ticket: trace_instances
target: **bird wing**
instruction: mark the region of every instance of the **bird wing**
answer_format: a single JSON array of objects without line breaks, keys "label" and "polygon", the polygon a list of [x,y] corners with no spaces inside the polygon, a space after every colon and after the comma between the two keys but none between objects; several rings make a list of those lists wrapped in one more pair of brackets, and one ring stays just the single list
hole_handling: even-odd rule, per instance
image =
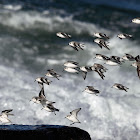
[{"label": "bird wing", "polygon": [[126,54],[127,58],[131,59],[135,59],[134,58],[132,55],[128,54]]},{"label": "bird wing", "polygon": [[71,63],[77,65],[78,65],[78,62],[72,61],[66,61]]},{"label": "bird wing", "polygon": [[7,109],[9,110],[4,110],[0,113],[8,113],[14,110],[12,109]]},{"label": "bird wing", "polygon": [[139,55],[135,57],[135,59],[138,63],[140,60],[140,56]]},{"label": "bird wing", "polygon": [[110,58],[104,55],[102,55],[103,59],[107,60],[111,59]]},{"label": "bird wing", "polygon": [[44,87],[43,86],[39,93],[39,97],[40,97],[43,98],[41,97],[46,98],[44,91]]},{"label": "bird wing", "polygon": [[76,47],[70,46],[77,51],[78,51],[77,47]]},{"label": "bird wing", "polygon": [[72,115],[76,117],[77,117],[78,112],[82,109],[81,108],[77,108],[79,109],[76,109],[69,113]]},{"label": "bird wing", "polygon": [[86,86],[91,90],[93,90],[95,88],[92,86]]},{"label": "bird wing", "polygon": [[124,86],[121,84],[117,84],[117,88],[118,87],[123,90],[124,90]]},{"label": "bird wing", "polygon": [[87,74],[87,72],[82,72],[82,75],[85,81]]},{"label": "bird wing", "polygon": [[96,71],[103,80],[104,80],[104,76],[105,77],[103,73],[100,71],[96,70]]}]

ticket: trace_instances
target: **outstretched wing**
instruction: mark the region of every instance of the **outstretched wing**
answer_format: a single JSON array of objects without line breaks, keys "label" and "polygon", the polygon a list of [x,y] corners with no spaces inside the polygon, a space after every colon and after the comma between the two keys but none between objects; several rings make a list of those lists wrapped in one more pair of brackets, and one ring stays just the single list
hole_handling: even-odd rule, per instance
[{"label": "outstretched wing", "polygon": [[39,97],[44,98],[46,98],[44,91],[44,87],[42,87],[39,93]]},{"label": "outstretched wing", "polygon": [[82,75],[85,81],[87,74],[87,72],[82,72]]},{"label": "outstretched wing", "polygon": [[78,112],[82,109],[81,108],[77,108],[79,109],[76,109],[69,113],[75,117],[77,117]]},{"label": "outstretched wing", "polygon": [[14,110],[12,109],[7,109],[9,110],[4,110],[0,113],[6,113],[6,114]]}]

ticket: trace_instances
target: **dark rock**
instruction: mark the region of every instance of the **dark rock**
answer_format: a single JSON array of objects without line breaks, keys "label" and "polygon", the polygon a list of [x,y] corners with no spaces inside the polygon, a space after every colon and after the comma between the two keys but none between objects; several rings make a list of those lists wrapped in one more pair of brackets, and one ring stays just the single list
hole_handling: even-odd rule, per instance
[{"label": "dark rock", "polygon": [[81,129],[74,127],[63,126],[55,125],[0,125],[0,140],[3,140],[7,138],[26,138],[33,138],[38,139],[42,138],[46,140],[91,140],[90,135],[85,131]]}]

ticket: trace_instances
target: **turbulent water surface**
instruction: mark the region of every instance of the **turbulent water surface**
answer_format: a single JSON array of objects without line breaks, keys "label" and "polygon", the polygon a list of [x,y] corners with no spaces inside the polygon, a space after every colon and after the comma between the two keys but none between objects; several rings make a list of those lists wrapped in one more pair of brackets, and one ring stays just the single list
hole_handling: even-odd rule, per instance
[{"label": "turbulent water surface", "polygon": [[[42,1],[36,0],[13,0],[11,4],[11,0],[0,0],[0,78],[1,82],[0,87],[0,110],[9,109],[13,109],[14,117],[10,117],[11,121],[15,124],[37,125],[40,124],[69,125],[71,122],[64,118],[71,110],[81,107],[82,109],[78,115],[81,124],[75,124],[73,125],[89,132],[93,140],[139,140],[140,136],[139,132],[140,128],[140,90],[139,80],[137,76],[136,68],[130,66],[132,62],[126,62],[121,66],[105,66],[109,69],[105,74],[105,80],[103,80],[94,72],[89,73],[86,80],[84,81],[81,74],[71,74],[66,72],[62,72],[63,68],[63,63],[69,60],[73,60],[79,62],[79,65],[92,65],[96,62],[103,64],[105,62],[94,59],[96,53],[100,53],[108,56],[115,55],[122,57],[125,53],[129,53],[135,56],[140,53],[140,43],[139,39],[140,31],[140,26],[130,22],[132,19],[139,16],[140,12],[139,13],[140,2],[137,0],[125,0],[121,1],[114,0],[110,3],[104,0],[94,1],[87,1],[81,0],[77,1],[59,0],[61,1],[55,0]],[[45,85],[45,93],[48,99],[56,102],[54,106],[60,109],[56,116],[52,113],[49,113],[44,110],[41,110],[42,106],[37,104],[33,104],[30,100],[33,96],[37,96],[40,90],[38,84],[34,82],[37,77],[43,76],[51,67],[63,76],[59,80],[55,79],[50,79],[53,81],[50,86]],[[110,36],[109,44],[111,49],[110,51],[104,48],[100,49],[93,41],[94,38],[92,36],[94,32],[103,32]],[[81,50],[77,52],[67,45],[72,40],[77,41],[85,44],[84,52]],[[95,87],[101,91],[100,96],[96,96],[84,93],[83,90],[87,85]],[[111,88],[114,83],[121,83],[129,88],[128,92],[115,90],[116,89]],[[65,32],[72,35],[72,39],[62,39],[57,37],[55,33],[59,31]],[[117,33],[127,33],[135,36],[131,39],[127,39],[121,40],[117,38]]]}]

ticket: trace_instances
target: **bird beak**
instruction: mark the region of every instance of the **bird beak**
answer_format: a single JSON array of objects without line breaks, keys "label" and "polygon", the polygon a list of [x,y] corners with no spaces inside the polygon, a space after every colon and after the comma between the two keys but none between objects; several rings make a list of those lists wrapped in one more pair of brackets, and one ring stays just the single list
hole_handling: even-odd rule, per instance
[{"label": "bird beak", "polygon": [[86,90],[81,91],[84,92]]}]

